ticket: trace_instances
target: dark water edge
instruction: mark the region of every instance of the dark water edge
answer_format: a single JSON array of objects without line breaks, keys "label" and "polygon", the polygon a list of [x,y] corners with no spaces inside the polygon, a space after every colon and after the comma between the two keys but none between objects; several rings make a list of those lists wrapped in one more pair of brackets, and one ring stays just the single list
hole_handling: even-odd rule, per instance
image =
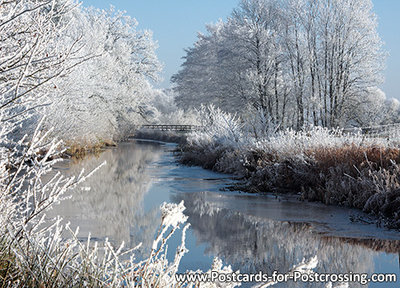
[{"label": "dark water edge", "polygon": [[[213,257],[217,256],[236,270],[254,273],[261,271],[268,273],[273,271],[286,272],[295,264],[306,258],[317,256],[319,260],[317,272],[342,273],[400,273],[399,265],[400,233],[366,224],[352,222],[350,218],[364,217],[363,213],[356,210],[327,206],[316,203],[300,202],[292,197],[280,198],[235,192],[221,192],[221,188],[234,184],[230,176],[209,171],[196,167],[189,167],[178,164],[172,151],[176,145],[149,141],[132,141],[124,143],[97,156],[92,156],[77,162],[67,161],[60,165],[59,170],[68,175],[78,175],[83,166],[87,172],[107,160],[107,165],[100,170],[81,187],[73,192],[72,199],[66,200],[53,210],[51,216],[60,215],[74,227],[80,226],[80,237],[84,240],[90,231],[94,240],[102,240],[108,238],[117,245],[124,241],[128,247],[135,247],[139,242],[143,242],[143,248],[137,256],[139,259],[148,253],[155,233],[160,222],[159,207],[163,202],[179,202],[184,200],[191,227],[188,231],[186,245],[190,252],[182,259],[180,271],[203,269],[209,270]],[[169,246],[169,258],[172,259],[176,248],[180,241],[180,233],[171,239]],[[351,283],[348,287],[399,287],[398,284],[371,284],[367,286]],[[323,283],[306,285],[307,284],[286,283],[283,287],[325,287]]]}]

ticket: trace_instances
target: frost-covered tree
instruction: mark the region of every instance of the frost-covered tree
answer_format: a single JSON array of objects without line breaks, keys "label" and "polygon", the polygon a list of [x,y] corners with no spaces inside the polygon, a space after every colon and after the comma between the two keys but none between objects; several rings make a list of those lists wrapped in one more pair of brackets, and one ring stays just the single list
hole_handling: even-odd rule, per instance
[{"label": "frost-covered tree", "polygon": [[[226,69],[230,64],[229,60],[231,59],[232,55],[222,42],[225,38],[221,34],[223,29],[225,29],[224,23],[220,22],[215,25],[207,25],[208,35],[198,34],[198,40],[195,45],[187,50],[186,60],[183,66],[183,70],[179,73],[173,76],[173,81],[177,84],[176,89],[178,96],[175,102],[184,107],[192,106],[196,107],[205,102],[226,107],[227,101],[235,101],[233,98],[240,96],[236,93],[240,87],[240,83],[236,77],[238,77],[234,70]],[[236,65],[229,68],[236,69]]]},{"label": "frost-covered tree", "polygon": [[[56,127],[56,133],[64,138],[79,140],[86,142],[95,142],[99,140],[109,140],[118,139],[123,135],[135,124],[143,120],[141,106],[150,101],[149,96],[151,89],[150,80],[157,80],[160,65],[155,54],[156,45],[150,31],[137,31],[138,22],[121,12],[117,12],[112,9],[107,11],[90,8],[88,9],[80,9],[71,22],[71,28],[61,40],[67,43],[78,37],[82,39],[81,55],[89,54],[93,57],[80,67],[59,80],[54,95],[55,102],[46,113],[50,113],[49,126]],[[67,117],[69,121],[65,121]]]},{"label": "frost-covered tree", "polygon": [[54,80],[66,74],[79,64],[86,60],[85,56],[76,57],[79,38],[72,39],[67,45],[58,41],[68,28],[68,19],[77,4],[72,0],[44,1],[21,0],[23,1],[1,1],[0,28],[0,107],[4,114],[3,122],[11,120],[15,122],[24,120],[26,125],[28,116],[36,113],[37,108],[49,104],[49,99],[54,89]]},{"label": "frost-covered tree", "polygon": [[254,110],[260,109],[266,114],[277,122],[282,121],[285,116],[288,90],[284,73],[282,69],[281,38],[276,32],[282,21],[279,20],[280,11],[279,7],[270,1],[242,1],[238,9],[236,8],[226,23],[221,22],[207,27],[209,35],[199,35],[199,39],[193,48],[188,49],[186,59],[182,71],[175,75],[172,80],[177,84],[176,89],[178,93],[177,102],[183,106],[211,103],[231,112],[236,112],[239,106],[245,113],[243,103],[250,103]]},{"label": "frost-covered tree", "polygon": [[150,82],[157,79],[161,68],[155,53],[156,46],[150,31],[138,31],[136,20],[112,8],[108,11],[82,8],[75,0],[46,0],[40,1],[25,0],[2,2],[0,20],[0,107],[3,111],[5,120],[22,121],[23,125],[14,127],[13,132],[15,139],[34,130],[37,120],[44,115],[48,115],[43,129],[54,129],[51,135],[74,142],[96,142],[100,140],[108,140],[119,139],[131,129],[134,125],[143,120],[142,106],[149,103],[152,88]]},{"label": "frost-covered tree", "polygon": [[[353,1],[340,1],[311,1],[304,9],[309,10],[310,5],[314,5],[317,14],[316,19],[315,34],[317,38],[314,43],[317,52],[313,58],[314,66],[320,68],[316,70],[317,84],[316,92],[319,98],[320,115],[315,117],[317,119],[316,123],[328,126],[344,125],[348,119],[352,117],[354,105],[364,102],[370,91],[374,90],[381,80],[382,63],[384,63],[384,55],[381,49],[382,43],[377,33],[377,24],[376,17],[372,10],[372,2],[368,0],[359,0]],[[313,111],[316,116],[317,111]]]},{"label": "frost-covered tree", "polygon": [[[329,127],[345,126],[353,119],[363,115],[369,106],[361,104],[369,101],[380,82],[385,55],[382,51],[382,43],[377,33],[377,22],[370,0],[321,1],[309,0],[242,0],[227,21],[208,26],[206,35],[200,35],[193,48],[189,48],[181,70],[172,79],[176,86],[178,104],[184,107],[206,103],[211,103],[229,112],[244,112],[244,107],[252,107],[256,110],[260,110],[277,125],[294,127],[299,129],[307,123]],[[357,109],[360,114],[354,115],[355,107],[364,106],[364,110]]]}]

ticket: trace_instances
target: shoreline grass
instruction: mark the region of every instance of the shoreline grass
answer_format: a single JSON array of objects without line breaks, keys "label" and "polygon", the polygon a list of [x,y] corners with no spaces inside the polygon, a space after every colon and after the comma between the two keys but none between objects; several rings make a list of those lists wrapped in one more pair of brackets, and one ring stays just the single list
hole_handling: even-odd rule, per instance
[{"label": "shoreline grass", "polygon": [[61,155],[61,157],[65,158],[69,158],[82,159],[91,154],[97,155],[102,152],[105,148],[116,147],[117,143],[111,140],[99,140],[99,141],[95,143],[75,142],[66,142],[65,145],[66,149],[65,150]]}]

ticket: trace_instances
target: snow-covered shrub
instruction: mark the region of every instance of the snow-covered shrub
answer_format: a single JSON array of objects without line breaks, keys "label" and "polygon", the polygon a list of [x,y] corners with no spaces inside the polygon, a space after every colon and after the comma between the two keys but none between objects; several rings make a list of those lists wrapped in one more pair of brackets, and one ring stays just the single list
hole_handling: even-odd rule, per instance
[{"label": "snow-covered shrub", "polygon": [[372,193],[365,203],[364,207],[364,211],[372,213],[376,215],[385,217],[386,222],[385,224],[390,227],[399,228],[400,224],[400,169],[399,162],[393,162],[389,167],[380,169],[375,171],[369,171],[369,175],[368,179],[373,179],[369,181],[371,189],[374,193]]},{"label": "snow-covered shrub", "polygon": [[[217,169],[216,166],[220,159],[226,153],[236,154],[232,152],[242,146],[245,142],[245,134],[242,130],[243,125],[241,121],[237,116],[223,111],[211,105],[209,106],[201,106],[198,112],[200,124],[202,128],[189,134],[187,138],[187,143],[183,148],[185,152],[181,160],[185,163],[199,165],[209,169]],[[219,171],[233,172],[232,167],[226,166],[220,163]],[[230,162],[230,157],[224,157],[225,161]]]},{"label": "snow-covered shrub", "polygon": [[248,108],[246,113],[242,116],[244,123],[244,132],[251,134],[248,136],[253,137],[257,140],[261,139],[265,139],[269,137],[274,135],[278,130],[280,128],[279,125],[275,124],[270,117],[267,117],[264,112],[260,109],[255,110],[250,108]]},{"label": "snow-covered shrub", "polygon": [[[3,278],[4,283],[10,286],[29,286],[48,285],[59,282],[59,278],[64,278],[65,269],[71,269],[63,266],[67,263],[60,260],[67,256],[66,252],[72,247],[70,242],[61,243],[61,236],[62,228],[58,219],[45,224],[45,212],[62,199],[64,193],[86,179],[91,174],[84,176],[84,171],[77,177],[64,178],[59,172],[45,182],[43,177],[50,172],[53,165],[60,160],[56,160],[60,143],[54,140],[47,143],[48,134],[37,129],[31,137],[26,137],[16,143],[8,142],[14,149],[7,149],[3,147],[0,160],[1,173],[0,180],[0,204],[2,212],[0,216],[0,233],[1,237],[0,252],[1,261],[7,263],[7,268]],[[7,139],[5,134],[1,134],[0,139]]]},{"label": "snow-covered shrub", "polygon": [[194,132],[189,138],[193,145],[204,145],[208,143],[215,143],[213,144],[229,147],[239,147],[243,140],[242,124],[238,116],[224,112],[220,109],[216,108],[212,105],[200,107],[199,114],[201,125],[204,129]]}]

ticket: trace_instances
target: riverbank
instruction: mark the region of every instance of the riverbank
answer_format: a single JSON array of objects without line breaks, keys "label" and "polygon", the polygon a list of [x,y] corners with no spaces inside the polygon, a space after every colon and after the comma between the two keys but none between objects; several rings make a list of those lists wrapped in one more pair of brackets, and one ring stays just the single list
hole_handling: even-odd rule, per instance
[{"label": "riverbank", "polygon": [[105,149],[111,147],[116,147],[117,143],[113,141],[109,140],[105,140],[105,141],[102,140],[92,144],[76,142],[69,142],[65,143],[65,148],[66,146],[65,152],[61,153],[61,157],[66,158],[71,158],[82,159],[88,155],[93,154],[97,154],[101,153]]},{"label": "riverbank", "polygon": [[298,194],[301,200],[319,201],[325,204],[343,206],[359,209],[377,217],[377,224],[393,229],[400,229],[400,150],[397,142],[393,140],[371,138],[361,135],[352,135],[346,134],[339,130],[332,130],[316,127],[297,132],[290,130],[279,132],[261,139],[250,137],[241,131],[228,128],[226,132],[221,134],[221,126],[218,135],[212,126],[204,131],[192,133],[188,138],[186,144],[180,146],[181,154],[180,161],[185,164],[194,165],[220,172],[233,174],[243,179],[243,184],[238,188],[247,192],[264,193],[272,192]]}]

